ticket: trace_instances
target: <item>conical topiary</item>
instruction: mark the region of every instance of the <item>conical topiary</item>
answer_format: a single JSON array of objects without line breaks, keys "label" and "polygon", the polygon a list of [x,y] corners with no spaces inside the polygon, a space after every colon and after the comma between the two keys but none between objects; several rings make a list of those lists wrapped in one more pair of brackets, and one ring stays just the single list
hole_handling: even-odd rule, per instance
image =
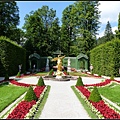
[{"label": "conical topiary", "polygon": [[36,100],[37,102],[37,97],[34,91],[32,86],[30,86],[25,96],[25,99],[23,100],[28,101]]},{"label": "conical topiary", "polygon": [[21,76],[20,72],[18,72],[16,76],[19,77]]},{"label": "conical topiary", "polygon": [[77,80],[76,86],[84,86],[83,81],[82,83],[82,79],[79,75],[79,78]]},{"label": "conical topiary", "polygon": [[45,86],[45,84],[43,79],[40,75],[40,77],[37,84],[39,86]]},{"label": "conical topiary", "polygon": [[91,93],[88,99],[89,100],[93,101],[94,102],[98,102],[103,99],[101,97],[96,86],[94,86],[94,88]]},{"label": "conical topiary", "polygon": [[49,73],[49,75],[52,75],[53,73],[53,69],[51,69]]}]

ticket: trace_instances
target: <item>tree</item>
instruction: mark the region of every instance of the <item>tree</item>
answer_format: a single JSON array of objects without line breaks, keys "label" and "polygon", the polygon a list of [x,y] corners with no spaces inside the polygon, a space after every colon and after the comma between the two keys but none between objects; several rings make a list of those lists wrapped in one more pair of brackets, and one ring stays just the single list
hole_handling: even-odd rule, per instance
[{"label": "tree", "polygon": [[35,51],[42,56],[47,56],[51,55],[52,50],[53,50],[51,46],[52,44],[52,46],[56,46],[57,40],[58,42],[59,34],[58,35],[59,27],[59,21],[57,17],[56,16],[56,11],[52,9],[48,9],[50,8],[47,6],[42,6],[42,8],[40,8],[34,12],[35,11],[31,11],[29,16],[28,13],[25,18],[25,23],[23,27],[24,30],[25,28],[26,36],[27,40],[31,41],[32,44]]},{"label": "tree", "polygon": [[[10,40],[16,41],[16,38],[11,35],[15,35],[13,34],[16,33],[17,25],[19,25],[19,14],[18,5],[17,7],[16,2],[12,2],[14,1],[10,2],[0,2],[0,19],[1,17],[0,22],[0,36],[7,36],[5,37],[12,39]],[[19,34],[18,35],[19,37]]]},{"label": "tree", "polygon": [[105,30],[104,34],[105,38],[105,39],[104,43],[105,42],[112,40],[114,38],[114,34],[113,34],[111,26],[108,20]]},{"label": "tree", "polygon": [[[70,51],[71,47],[72,49],[76,47],[72,47],[76,45],[73,44],[76,43],[82,43],[82,45],[81,46],[77,46],[81,44],[77,44],[76,49],[82,49],[80,50],[75,50],[79,52],[81,52],[79,51],[86,53],[84,54],[89,54],[89,51],[95,47],[96,45],[96,37],[100,22],[99,23],[100,11],[98,10],[99,2],[97,1],[78,1],[74,3],[74,4],[67,7],[65,9],[63,12],[62,21],[63,25],[62,26],[66,31],[63,32],[65,33],[62,33],[62,39],[63,39],[67,42],[65,43],[69,43],[68,48],[67,46],[68,51]],[[71,53],[71,52],[68,52],[69,56]],[[67,39],[65,40],[66,35],[67,35]],[[81,40],[81,42],[78,41]],[[83,47],[85,48],[82,48]]]},{"label": "tree", "polygon": [[115,30],[116,36],[116,37],[120,39],[120,14],[119,12],[118,21],[118,30]]}]

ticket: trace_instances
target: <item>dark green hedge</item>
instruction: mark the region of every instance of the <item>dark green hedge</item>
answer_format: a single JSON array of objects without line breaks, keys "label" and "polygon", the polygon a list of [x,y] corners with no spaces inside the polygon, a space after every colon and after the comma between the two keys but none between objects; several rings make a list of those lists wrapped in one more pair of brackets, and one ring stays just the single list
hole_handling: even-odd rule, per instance
[{"label": "dark green hedge", "polygon": [[90,62],[93,66],[93,73],[95,73],[100,75],[111,76],[111,75],[116,76],[120,76],[119,72],[120,64],[120,41],[119,39],[115,39],[111,41],[104,44],[102,44],[98,46],[90,51]]},{"label": "dark green hedge", "polygon": [[9,76],[16,75],[18,73],[19,67],[18,68],[19,64],[22,64],[22,71],[20,72],[25,72],[26,68],[26,50],[22,48],[22,47],[18,45],[14,42],[10,41],[8,38],[1,36],[0,39],[0,76],[5,76],[6,72]]}]

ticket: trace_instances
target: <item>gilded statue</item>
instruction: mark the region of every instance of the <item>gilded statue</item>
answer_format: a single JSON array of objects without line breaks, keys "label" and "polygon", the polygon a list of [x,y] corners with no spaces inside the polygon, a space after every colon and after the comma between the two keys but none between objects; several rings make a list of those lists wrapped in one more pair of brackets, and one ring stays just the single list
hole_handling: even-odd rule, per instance
[{"label": "gilded statue", "polygon": [[62,60],[65,56],[65,55],[60,57],[60,55],[58,55],[58,57],[53,58],[52,61],[57,61],[57,70],[56,75],[60,76],[61,74],[62,76]]}]

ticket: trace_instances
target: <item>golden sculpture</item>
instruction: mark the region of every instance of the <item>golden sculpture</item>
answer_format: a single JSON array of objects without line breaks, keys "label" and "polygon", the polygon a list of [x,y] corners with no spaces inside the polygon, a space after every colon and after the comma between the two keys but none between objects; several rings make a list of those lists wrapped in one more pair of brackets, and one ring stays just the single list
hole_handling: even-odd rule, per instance
[{"label": "golden sculpture", "polygon": [[57,61],[57,70],[56,74],[57,76],[61,76],[62,74],[62,60],[65,56],[65,55],[60,57],[60,55],[58,55],[58,57],[52,59],[52,61]]}]

